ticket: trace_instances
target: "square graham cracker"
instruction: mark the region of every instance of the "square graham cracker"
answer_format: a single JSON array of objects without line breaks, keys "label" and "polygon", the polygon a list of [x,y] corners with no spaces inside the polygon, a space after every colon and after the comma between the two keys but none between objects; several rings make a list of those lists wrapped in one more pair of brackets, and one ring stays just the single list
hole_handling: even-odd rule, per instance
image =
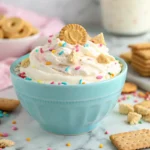
[{"label": "square graham cracker", "polygon": [[110,136],[110,139],[114,145],[115,145],[118,150],[135,150],[147,148],[150,148],[150,130],[148,129],[143,129],[141,130],[134,131],[128,132],[127,132],[116,134]]},{"label": "square graham cracker", "polygon": [[138,51],[132,51],[132,55],[135,55],[136,53],[136,55],[141,57],[145,60],[150,60],[150,49],[146,50]]}]

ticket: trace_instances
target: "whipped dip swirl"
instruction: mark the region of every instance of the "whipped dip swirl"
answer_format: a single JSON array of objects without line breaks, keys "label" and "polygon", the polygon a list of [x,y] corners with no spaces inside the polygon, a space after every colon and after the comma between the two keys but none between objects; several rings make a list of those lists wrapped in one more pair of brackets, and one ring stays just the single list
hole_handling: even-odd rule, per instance
[{"label": "whipped dip swirl", "polygon": [[[106,80],[114,77],[119,74],[121,70],[121,66],[119,62],[112,56],[108,54],[108,48],[104,45],[100,44],[96,44],[87,39],[87,41],[85,45],[72,45],[63,41],[61,41],[58,37],[58,35],[51,35],[48,40],[47,44],[43,46],[37,47],[33,50],[31,52],[29,55],[30,64],[28,67],[24,68],[25,67],[20,67],[20,73],[25,73],[27,77],[34,81],[42,83],[55,84],[59,84],[57,85],[64,84],[62,85],[73,84],[84,84],[102,81],[102,80]],[[108,63],[99,63],[97,59],[100,54],[102,54],[106,57],[112,58],[110,59],[112,60]],[[75,61],[70,61],[73,59]]]}]

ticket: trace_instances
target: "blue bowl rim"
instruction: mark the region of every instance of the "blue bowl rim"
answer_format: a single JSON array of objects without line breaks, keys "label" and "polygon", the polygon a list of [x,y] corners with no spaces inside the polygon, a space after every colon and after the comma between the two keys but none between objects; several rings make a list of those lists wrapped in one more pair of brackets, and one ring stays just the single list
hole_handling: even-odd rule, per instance
[{"label": "blue bowl rim", "polygon": [[116,59],[120,61],[119,62],[123,65],[122,70],[118,75],[113,78],[106,80],[98,82],[88,83],[90,84],[85,84],[69,85],[70,84],[62,86],[53,84],[54,85],[50,84],[42,84],[35,82],[30,81],[23,79],[18,76],[17,75],[14,70],[15,67],[25,58],[29,56],[29,54],[27,54],[19,58],[11,64],[10,69],[10,71],[11,75],[17,79],[18,79],[31,84],[31,83],[37,85],[45,86],[50,87],[85,87],[95,85],[95,86],[99,84],[106,83],[114,80],[118,78],[123,74],[127,72],[127,67],[128,69],[126,62],[122,59],[119,57],[115,56]]}]

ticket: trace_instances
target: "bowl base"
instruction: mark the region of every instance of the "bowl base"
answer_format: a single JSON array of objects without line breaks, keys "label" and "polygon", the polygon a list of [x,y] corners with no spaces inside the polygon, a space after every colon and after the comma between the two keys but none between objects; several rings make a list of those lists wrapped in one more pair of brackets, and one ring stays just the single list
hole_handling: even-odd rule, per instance
[{"label": "bowl base", "polygon": [[99,128],[100,123],[96,123],[98,124],[90,125],[91,126],[81,128],[81,127],[77,129],[69,129],[71,130],[66,129],[65,131],[65,128],[62,132],[62,130],[59,130],[55,128],[56,129],[49,127],[51,126],[40,124],[40,126],[41,128],[51,133],[59,135],[64,135],[71,136],[84,134],[93,130],[97,128],[98,126]]}]

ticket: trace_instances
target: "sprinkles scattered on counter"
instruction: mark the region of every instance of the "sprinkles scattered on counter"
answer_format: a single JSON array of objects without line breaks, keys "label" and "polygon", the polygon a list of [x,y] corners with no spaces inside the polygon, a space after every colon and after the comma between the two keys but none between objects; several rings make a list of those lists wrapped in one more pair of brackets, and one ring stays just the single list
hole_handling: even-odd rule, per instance
[{"label": "sprinkles scattered on counter", "polygon": [[61,55],[65,52],[63,51],[61,51],[57,54]]},{"label": "sprinkles scattered on counter", "polygon": [[108,131],[105,131],[105,134],[109,134]]},{"label": "sprinkles scattered on counter", "polygon": [[95,79],[102,79],[104,77],[100,75],[95,77],[97,78]]},{"label": "sprinkles scattered on counter", "polygon": [[101,144],[100,143],[99,148],[103,148],[103,144]]},{"label": "sprinkles scattered on counter", "polygon": [[9,135],[9,134],[5,132],[6,133],[2,133],[2,137],[8,137]]},{"label": "sprinkles scattered on counter", "polygon": [[14,119],[12,122],[12,124],[16,124],[17,123]]},{"label": "sprinkles scattered on counter", "polygon": [[69,66],[65,68],[65,71],[68,72],[70,68],[70,66]]},{"label": "sprinkles scattered on counter", "polygon": [[13,130],[15,131],[19,129],[15,126],[13,126],[12,129]]},{"label": "sprinkles scattered on counter", "polygon": [[47,148],[47,150],[53,150],[51,148]]},{"label": "sprinkles scattered on counter", "polygon": [[28,137],[27,139],[26,137],[26,141],[29,142],[32,140]]},{"label": "sprinkles scattered on counter", "polygon": [[78,66],[74,68],[76,69],[74,70],[78,70],[82,67]]},{"label": "sprinkles scattered on counter", "polygon": [[70,147],[71,145],[71,143],[67,143],[66,146]]}]

